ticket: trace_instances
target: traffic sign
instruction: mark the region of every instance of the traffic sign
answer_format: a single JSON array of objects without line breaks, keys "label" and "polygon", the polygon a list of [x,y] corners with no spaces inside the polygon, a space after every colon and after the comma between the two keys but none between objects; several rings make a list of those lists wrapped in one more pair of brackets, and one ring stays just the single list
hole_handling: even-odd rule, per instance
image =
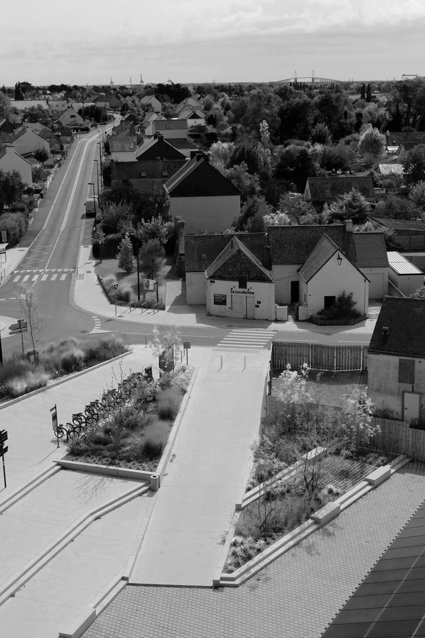
[{"label": "traffic sign", "polygon": [[7,439],[8,441],[8,434],[6,430],[0,430],[0,454],[2,458],[3,473],[4,481],[4,485],[5,489],[7,486],[6,477],[6,473],[4,456],[8,451],[8,446],[3,445]]}]

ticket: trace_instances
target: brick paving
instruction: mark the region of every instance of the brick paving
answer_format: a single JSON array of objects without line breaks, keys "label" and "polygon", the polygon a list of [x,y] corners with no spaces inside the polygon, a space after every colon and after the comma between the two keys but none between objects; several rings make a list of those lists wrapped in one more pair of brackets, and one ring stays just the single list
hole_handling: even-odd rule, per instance
[{"label": "brick paving", "polygon": [[362,499],[321,530],[308,538],[239,588],[218,590],[194,588],[127,586],[84,634],[85,638],[205,638],[319,638],[325,629],[363,579],[424,500],[425,490],[425,466],[411,463],[385,483]]}]

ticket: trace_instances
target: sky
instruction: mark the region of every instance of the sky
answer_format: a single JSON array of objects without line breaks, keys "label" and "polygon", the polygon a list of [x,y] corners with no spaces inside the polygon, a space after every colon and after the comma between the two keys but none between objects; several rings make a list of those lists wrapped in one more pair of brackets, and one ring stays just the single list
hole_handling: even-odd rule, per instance
[{"label": "sky", "polygon": [[139,82],[142,75],[144,82],[265,82],[312,75],[341,80],[401,79],[402,74],[425,74],[425,0],[39,0],[19,0],[14,2],[4,2],[0,15],[0,85],[12,86],[18,81],[27,81],[39,86],[55,83],[79,84],[126,84]]}]

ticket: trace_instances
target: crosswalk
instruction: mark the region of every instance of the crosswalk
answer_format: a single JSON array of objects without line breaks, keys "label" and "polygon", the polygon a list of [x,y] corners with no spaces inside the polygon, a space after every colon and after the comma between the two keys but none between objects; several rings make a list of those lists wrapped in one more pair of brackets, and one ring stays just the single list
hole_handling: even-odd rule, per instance
[{"label": "crosswalk", "polygon": [[234,329],[216,345],[218,349],[247,350],[270,348],[271,342],[276,331],[265,329],[250,329]]},{"label": "crosswalk", "polygon": [[20,270],[15,270],[12,276],[13,283],[28,284],[34,284],[38,282],[45,282],[64,281],[71,278],[74,271],[74,269],[68,268],[60,268],[58,269],[42,269]]}]

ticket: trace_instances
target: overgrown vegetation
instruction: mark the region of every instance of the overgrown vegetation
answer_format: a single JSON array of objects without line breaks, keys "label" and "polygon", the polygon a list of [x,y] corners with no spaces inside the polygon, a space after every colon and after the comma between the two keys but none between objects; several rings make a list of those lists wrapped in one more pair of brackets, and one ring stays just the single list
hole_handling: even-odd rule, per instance
[{"label": "overgrown vegetation", "polygon": [[73,338],[66,339],[57,344],[53,344],[39,352],[39,358],[38,363],[28,361],[25,357],[17,356],[5,362],[0,369],[0,399],[5,400],[15,398],[31,391],[47,385],[49,381],[58,377],[85,369],[124,353],[128,350],[121,340],[115,337],[109,337],[83,342]]}]

